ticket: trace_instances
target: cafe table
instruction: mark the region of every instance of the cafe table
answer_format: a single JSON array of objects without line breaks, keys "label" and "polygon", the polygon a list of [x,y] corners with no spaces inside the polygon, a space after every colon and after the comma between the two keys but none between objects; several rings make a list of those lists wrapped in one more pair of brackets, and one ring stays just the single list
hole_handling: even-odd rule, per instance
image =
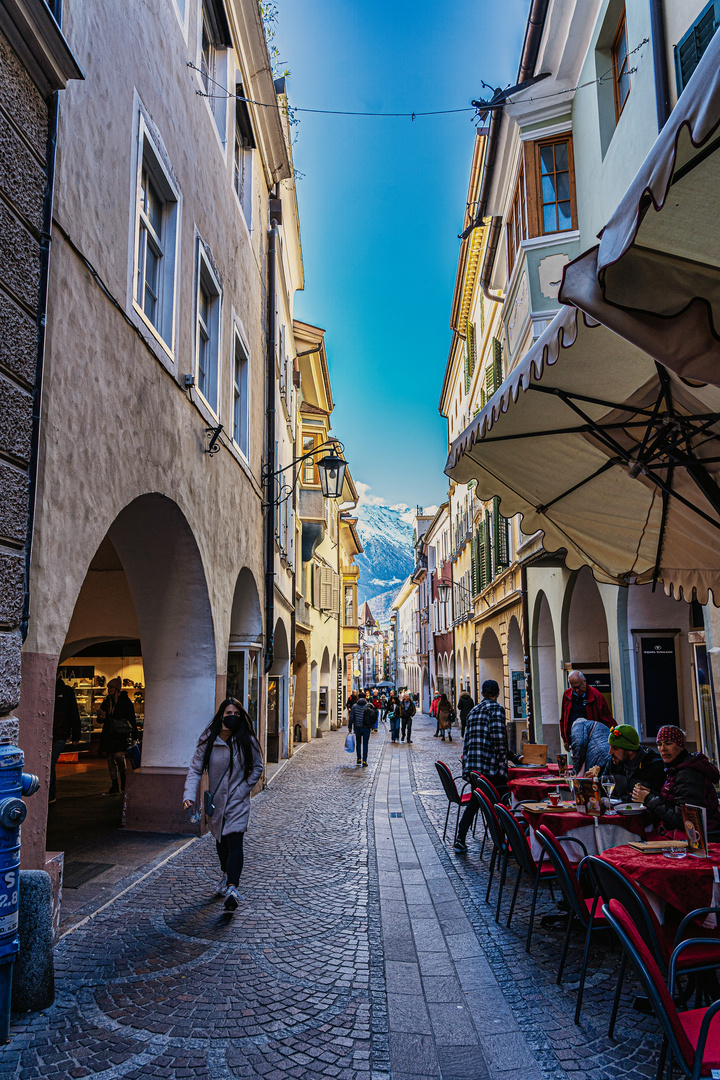
[{"label": "cafe table", "polygon": [[[614,814],[590,815],[576,808],[574,803],[564,803],[557,809],[532,803],[522,805],[522,815],[530,827],[530,840],[533,857],[538,861],[542,853],[542,849],[534,834],[541,825],[545,825],[554,835],[577,839],[582,842],[589,854],[598,855],[611,848],[644,838],[646,829],[652,819],[647,811],[630,815]],[[581,848],[564,845],[573,859],[583,855]]]},{"label": "cafe table", "polygon": [[557,792],[559,787],[566,789],[566,795],[571,785],[571,781],[557,776],[548,778],[548,774],[544,772],[541,774],[508,780],[508,786],[511,796],[511,801],[513,809],[520,803],[527,801],[539,801],[545,799],[549,792]]},{"label": "cafe table", "polygon": [[[715,870],[720,869],[720,843],[710,843],[708,847],[708,858],[701,858],[689,855],[681,859],[671,859],[660,853],[645,853],[624,845],[602,852],[602,859],[621,869],[640,885],[660,920],[664,920],[666,904],[685,915],[694,909],[711,906],[720,906],[720,883],[716,882]],[[716,929],[713,915],[709,922],[703,923],[707,929]]]},{"label": "cafe table", "polygon": [[559,768],[557,764],[548,764],[544,766],[538,765],[508,765],[508,780],[521,779],[549,774],[559,775]]}]

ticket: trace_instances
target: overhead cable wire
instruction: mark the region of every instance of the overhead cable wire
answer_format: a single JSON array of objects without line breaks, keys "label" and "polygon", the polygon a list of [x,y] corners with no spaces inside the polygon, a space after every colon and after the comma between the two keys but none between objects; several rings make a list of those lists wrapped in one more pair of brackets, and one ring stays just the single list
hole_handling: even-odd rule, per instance
[{"label": "overhead cable wire", "polygon": [[[296,113],[357,117],[380,118],[408,118],[412,121],[420,117],[473,113],[479,115],[490,110],[493,106],[491,101],[477,105],[450,109],[414,111],[408,112],[390,112],[309,108],[287,104],[286,108],[291,117]],[[268,103],[249,98],[237,93],[232,93],[189,60],[186,66],[200,74],[203,79],[217,87],[219,92],[212,93],[195,90],[196,95],[214,100],[231,99],[263,108],[277,109],[277,102]],[[523,98],[521,103],[526,104],[574,93],[579,90],[594,85],[601,85],[615,74],[616,65],[614,63],[603,75],[591,80],[549,93]],[[628,52],[628,57],[633,55],[650,42],[647,36],[633,49]],[[495,107],[503,107],[507,104],[515,104],[509,96]],[[637,73],[637,66],[627,70],[628,75]]]}]

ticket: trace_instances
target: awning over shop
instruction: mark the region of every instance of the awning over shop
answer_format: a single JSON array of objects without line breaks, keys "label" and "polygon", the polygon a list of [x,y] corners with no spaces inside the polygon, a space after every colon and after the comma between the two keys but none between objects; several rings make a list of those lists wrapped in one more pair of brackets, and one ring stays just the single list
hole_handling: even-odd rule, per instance
[{"label": "awning over shop", "polygon": [[651,151],[601,235],[600,243],[567,266],[559,298],[574,305],[639,347],[668,368],[688,378],[720,384],[720,214],[717,207],[720,190],[720,34],[716,33]]},{"label": "awning over shop", "polygon": [[522,515],[522,529],[528,536],[542,529],[546,551],[566,549],[565,563],[573,569],[589,564],[599,579],[620,584],[662,580],[667,592],[690,599],[694,588],[703,604],[720,576],[720,387],[691,387],[629,342],[568,306],[562,310],[480,413],[452,445],[445,472],[461,484],[475,479],[480,500],[500,496],[503,516]]}]

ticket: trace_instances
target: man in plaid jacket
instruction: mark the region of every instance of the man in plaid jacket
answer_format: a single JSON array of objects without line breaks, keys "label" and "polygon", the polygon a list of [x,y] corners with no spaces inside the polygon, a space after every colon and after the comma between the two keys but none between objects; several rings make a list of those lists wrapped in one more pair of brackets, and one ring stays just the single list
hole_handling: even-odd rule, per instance
[{"label": "man in plaid jacket", "polygon": [[[498,703],[499,685],[495,680],[489,679],[482,684],[482,701],[469,712],[466,722],[463,753],[461,761],[463,778],[469,781],[471,772],[479,772],[493,783],[501,796],[507,792],[508,750],[505,708]],[[477,800],[470,800],[459,822],[457,838],[454,847],[459,851],[467,851],[466,838],[477,813]]]}]

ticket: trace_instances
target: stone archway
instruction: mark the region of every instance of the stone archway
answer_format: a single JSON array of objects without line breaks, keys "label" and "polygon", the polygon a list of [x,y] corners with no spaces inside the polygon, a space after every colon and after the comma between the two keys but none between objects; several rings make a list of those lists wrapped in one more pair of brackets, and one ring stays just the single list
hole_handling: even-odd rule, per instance
[{"label": "stone archway", "polygon": [[329,651],[326,646],[323,650],[319,674],[317,723],[319,731],[325,732],[330,730],[331,716],[330,660]]},{"label": "stone archway", "polygon": [[294,742],[300,742],[307,741],[310,736],[309,732],[308,711],[308,667],[306,646],[303,640],[297,639],[295,649],[295,656],[293,664],[293,673],[295,680],[293,708],[293,722]]},{"label": "stone archway", "polygon": [[510,706],[509,719],[516,721],[524,721],[527,717],[527,711],[525,693],[525,664],[522,637],[517,617],[513,616],[510,620],[508,635],[508,663],[510,683]]},{"label": "stone archway", "polygon": [[558,677],[558,665],[555,634],[549,602],[544,592],[540,592],[537,596],[533,621],[532,646],[535,662],[535,683],[537,690],[533,697],[536,722],[542,724],[542,740],[548,744],[548,754],[552,755],[560,751]]},{"label": "stone archway", "polygon": [[308,729],[310,738],[316,737],[318,731],[318,700],[319,674],[317,660],[312,660],[310,666],[310,709]]},{"label": "stone archway", "polygon": [[227,676],[224,687],[218,686],[218,697],[223,698],[226,692],[239,699],[247,711],[255,730],[259,735],[259,705],[260,663],[262,647],[262,615],[259,595],[253,574],[247,567],[243,567],[238,576],[233,594],[227,660]]},{"label": "stone archway", "polygon": [[274,630],[273,664],[268,674],[267,731],[267,760],[274,763],[288,755],[288,704],[289,682],[289,650],[287,633],[282,618],[277,619]]},{"label": "stone archway", "polygon": [[[123,679],[133,690],[133,701],[142,726],[142,767],[129,775],[124,812],[124,826],[144,830],[187,831],[187,820],[180,806],[185,773],[199,735],[215,713],[217,668],[214,629],[205,573],[197,543],[185,516],[173,500],[156,493],[140,496],[118,514],[90,563],[74,606],[61,654],[63,661],[110,641],[138,641],[141,678]],[[88,690],[88,737],[92,728],[93,746],[99,735],[96,724],[89,724],[89,717],[97,713],[96,693]]]},{"label": "stone archway", "polygon": [[483,682],[488,679],[495,680],[500,688],[499,702],[507,707],[508,703],[505,698],[503,655],[499,639],[493,629],[487,627],[483,633],[478,652],[479,680],[479,689],[481,689]]}]

